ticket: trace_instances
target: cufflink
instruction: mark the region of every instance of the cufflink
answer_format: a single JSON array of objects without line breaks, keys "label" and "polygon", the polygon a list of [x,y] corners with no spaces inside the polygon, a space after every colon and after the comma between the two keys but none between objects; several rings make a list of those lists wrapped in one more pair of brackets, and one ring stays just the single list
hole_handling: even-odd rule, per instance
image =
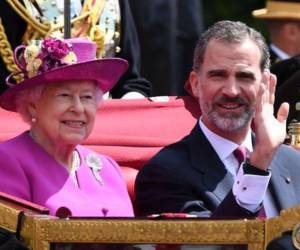
[{"label": "cufflink", "polygon": [[287,176],[289,177],[285,177],[285,181],[287,184],[291,183],[291,177]]}]

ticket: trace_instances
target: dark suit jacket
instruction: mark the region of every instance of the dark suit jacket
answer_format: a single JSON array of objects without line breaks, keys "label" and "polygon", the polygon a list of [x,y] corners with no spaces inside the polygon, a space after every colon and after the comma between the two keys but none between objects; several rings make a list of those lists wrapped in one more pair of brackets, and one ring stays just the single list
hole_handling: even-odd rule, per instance
[{"label": "dark suit jacket", "polygon": [[270,56],[271,64],[272,65],[273,65],[281,61],[281,60],[277,54],[270,48],[272,47],[269,47]]},{"label": "dark suit jacket", "polygon": [[274,239],[268,244],[266,249],[269,250],[296,250],[296,248],[293,243],[291,234],[293,233],[291,232],[286,232],[282,234],[283,235]]},{"label": "dark suit jacket", "polygon": [[119,0],[120,7],[121,13],[121,37],[119,47],[120,45],[121,51],[114,56],[122,58],[129,62],[129,68],[125,74],[121,78],[111,91],[112,98],[121,98],[125,94],[129,92],[134,91],[138,92],[146,96],[152,96],[152,86],[150,82],[146,79],[141,76],[140,71],[141,63],[140,50],[140,46],[138,37],[135,25],[128,0]]},{"label": "dark suit jacket", "polygon": [[277,76],[277,80],[276,89],[277,90],[294,74],[299,70],[300,70],[300,55],[298,55],[288,59],[282,60],[278,62],[271,66],[270,71],[276,75]]},{"label": "dark suit jacket", "polygon": [[[178,142],[163,149],[142,168],[137,177],[135,186],[137,211],[141,215],[166,212],[176,212],[195,213],[199,216],[204,217],[214,216],[221,217],[252,217],[256,215],[240,207],[236,202],[233,196],[232,191],[233,179],[199,127],[198,123],[188,136]],[[300,153],[287,146],[283,145],[278,149],[271,165],[272,171],[271,183],[269,187],[276,207],[279,210],[293,206],[300,202]]]}]

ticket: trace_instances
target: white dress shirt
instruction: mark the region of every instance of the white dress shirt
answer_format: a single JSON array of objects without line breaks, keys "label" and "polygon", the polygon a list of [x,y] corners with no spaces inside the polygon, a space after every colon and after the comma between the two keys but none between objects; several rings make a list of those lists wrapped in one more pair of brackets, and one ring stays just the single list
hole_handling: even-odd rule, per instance
[{"label": "white dress shirt", "polygon": [[[256,212],[260,206],[263,201],[265,211],[268,218],[269,217],[273,217],[278,215],[278,212],[274,204],[274,202],[267,188],[271,177],[271,173],[267,176],[254,175],[244,174],[243,167],[240,167],[238,162],[235,156],[234,157],[233,151],[240,146],[236,143],[219,136],[207,128],[201,120],[201,117],[199,120],[199,125],[204,134],[225,166],[228,171],[233,175],[234,179],[233,189],[233,193],[239,205],[243,207],[252,212]],[[253,150],[251,131],[250,129],[245,139],[241,145],[245,147],[247,150],[247,155],[248,157]]]},{"label": "white dress shirt", "polygon": [[270,47],[273,51],[276,55],[277,53],[278,58],[281,60],[285,60],[290,58],[291,56],[279,48],[275,45],[271,43],[270,46]]}]

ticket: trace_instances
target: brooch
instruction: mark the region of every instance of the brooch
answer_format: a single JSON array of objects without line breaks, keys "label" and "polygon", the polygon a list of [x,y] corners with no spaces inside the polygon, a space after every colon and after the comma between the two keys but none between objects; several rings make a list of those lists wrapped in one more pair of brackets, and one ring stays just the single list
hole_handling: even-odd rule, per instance
[{"label": "brooch", "polygon": [[100,158],[100,157],[93,153],[91,153],[86,156],[86,163],[91,169],[93,173],[96,180],[102,185],[103,185],[103,181],[101,176],[100,173],[103,167],[103,164]]}]

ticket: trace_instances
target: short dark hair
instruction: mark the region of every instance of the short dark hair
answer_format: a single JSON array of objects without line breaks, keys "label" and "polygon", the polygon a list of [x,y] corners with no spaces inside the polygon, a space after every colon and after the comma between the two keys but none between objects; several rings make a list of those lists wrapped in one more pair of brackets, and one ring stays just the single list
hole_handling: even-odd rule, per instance
[{"label": "short dark hair", "polygon": [[194,51],[193,70],[197,72],[200,68],[201,64],[203,63],[204,57],[208,43],[213,39],[226,42],[233,43],[239,43],[243,41],[248,38],[254,41],[258,46],[261,52],[261,57],[260,66],[261,70],[269,69],[270,65],[270,56],[269,49],[264,38],[261,33],[241,22],[237,21],[231,21],[225,20],[217,22],[201,35],[200,39],[198,41]]}]

